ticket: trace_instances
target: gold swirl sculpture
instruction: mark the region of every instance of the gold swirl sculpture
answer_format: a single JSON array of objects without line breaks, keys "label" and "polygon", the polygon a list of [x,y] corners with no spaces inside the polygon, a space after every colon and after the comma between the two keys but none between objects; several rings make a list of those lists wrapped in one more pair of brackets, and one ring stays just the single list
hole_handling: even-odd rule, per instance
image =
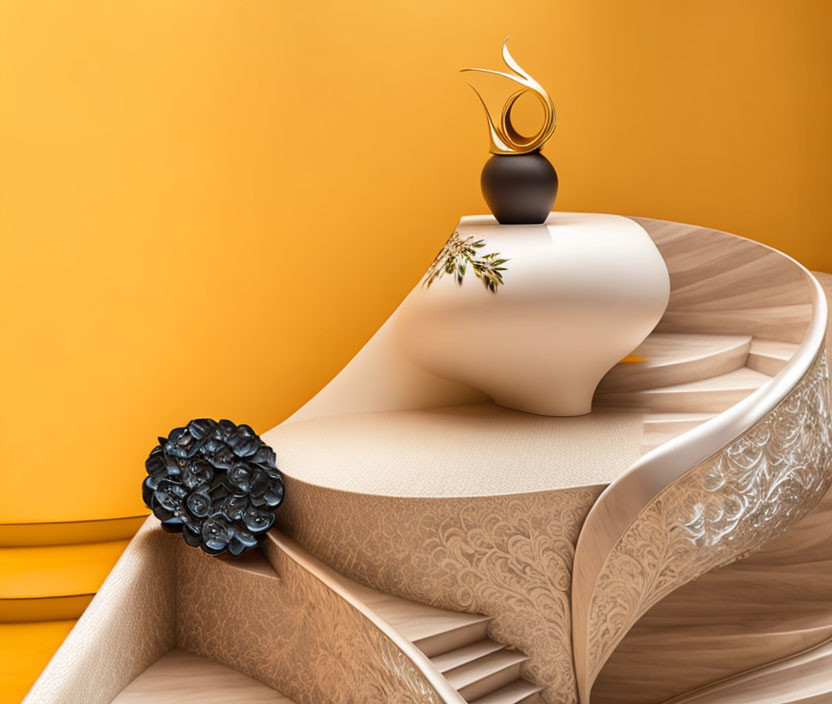
[{"label": "gold swirl sculpture", "polygon": [[[485,109],[491,143],[490,151],[495,154],[525,154],[541,149],[554,132],[556,125],[556,114],[553,102],[543,87],[514,60],[507,48],[508,36],[503,44],[502,51],[503,60],[512,73],[482,68],[465,68],[462,72],[478,72],[500,76],[508,79],[523,87],[510,95],[503,105],[499,121],[495,122],[484,99],[475,86],[469,83]],[[544,121],[537,133],[531,136],[523,136],[513,125],[511,119],[512,110],[519,98],[526,92],[531,92],[541,103],[544,113]]]}]

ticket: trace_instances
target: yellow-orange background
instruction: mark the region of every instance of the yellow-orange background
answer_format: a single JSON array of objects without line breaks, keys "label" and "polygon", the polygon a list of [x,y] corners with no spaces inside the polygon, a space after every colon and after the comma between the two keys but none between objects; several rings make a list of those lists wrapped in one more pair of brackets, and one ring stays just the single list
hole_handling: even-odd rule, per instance
[{"label": "yellow-orange background", "polygon": [[349,359],[414,284],[460,214],[484,211],[477,180],[488,149],[481,109],[456,70],[471,65],[498,67],[500,41],[511,32],[513,54],[550,92],[559,110],[559,127],[546,152],[561,174],[558,208],[646,215],[716,226],[773,244],[817,269],[832,270],[832,250],[827,246],[832,160],[832,52],[829,40],[832,4],[821,0],[642,0],[476,1],[316,0],[5,0],[0,6],[0,235],[2,239],[2,441],[0,445],[0,522],[86,519],[138,513],[143,460],[156,435],[195,416],[227,416],[265,431],[305,401]]}]

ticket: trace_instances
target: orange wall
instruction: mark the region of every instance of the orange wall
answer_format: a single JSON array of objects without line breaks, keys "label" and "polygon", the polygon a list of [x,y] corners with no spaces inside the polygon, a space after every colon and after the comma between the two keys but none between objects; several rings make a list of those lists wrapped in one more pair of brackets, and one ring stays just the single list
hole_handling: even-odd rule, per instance
[{"label": "orange wall", "polygon": [[0,522],[80,519],[137,513],[143,460],[158,434],[194,416],[227,416],[265,431],[305,401],[349,359],[414,284],[460,214],[484,211],[477,179],[488,148],[481,109],[455,69],[472,65],[498,66],[500,41],[511,31],[514,57],[548,88],[559,110],[559,127],[546,151],[561,174],[560,209],[620,212],[700,223],[751,236],[785,250],[815,268],[832,270],[827,224],[832,183],[832,52],[828,38],[832,5],[824,0],[571,0],[567,1],[329,0],[7,0],[0,4],[0,235],[2,239],[2,437],[0,444]]}]

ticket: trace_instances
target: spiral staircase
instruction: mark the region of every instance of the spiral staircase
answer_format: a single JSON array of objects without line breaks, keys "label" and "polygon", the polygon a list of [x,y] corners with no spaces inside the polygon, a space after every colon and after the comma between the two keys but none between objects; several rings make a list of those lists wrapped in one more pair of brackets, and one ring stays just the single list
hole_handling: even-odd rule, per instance
[{"label": "spiral staircase", "polygon": [[262,547],[239,560],[210,558],[163,533],[149,518],[25,700],[37,704],[65,702],[358,702],[704,704],[832,702],[832,591],[831,572],[832,405],[825,351],[827,304],[819,281],[832,291],[832,277],[812,274],[778,251],[724,232],[635,218],[653,238],[671,273],[671,300],[664,318],[633,355],[609,372],[598,388],[592,415],[577,419],[542,418],[496,407],[480,394],[423,373],[403,360],[390,333],[396,313],[336,379],[296,415],[267,434],[287,481],[287,501]]}]

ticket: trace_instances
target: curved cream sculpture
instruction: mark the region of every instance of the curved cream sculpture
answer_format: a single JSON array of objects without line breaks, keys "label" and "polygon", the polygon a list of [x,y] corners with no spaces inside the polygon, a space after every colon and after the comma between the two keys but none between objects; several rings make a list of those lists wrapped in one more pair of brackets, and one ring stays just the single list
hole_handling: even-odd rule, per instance
[{"label": "curved cream sculpture", "polygon": [[482,262],[495,255],[504,270],[491,291],[476,270],[477,260],[461,263],[468,268],[463,276],[444,275],[452,244],[446,246],[434,266],[440,275],[415,289],[400,310],[396,333],[407,355],[419,366],[443,378],[459,381],[487,394],[499,405],[541,415],[568,416],[589,414],[595,389],[605,374],[644,340],[661,318],[667,304],[670,288],[667,270],[659,252],[643,228],[630,219],[612,215],[553,213],[543,225],[500,225],[490,216],[462,217],[452,242],[480,244],[475,256]]}]

